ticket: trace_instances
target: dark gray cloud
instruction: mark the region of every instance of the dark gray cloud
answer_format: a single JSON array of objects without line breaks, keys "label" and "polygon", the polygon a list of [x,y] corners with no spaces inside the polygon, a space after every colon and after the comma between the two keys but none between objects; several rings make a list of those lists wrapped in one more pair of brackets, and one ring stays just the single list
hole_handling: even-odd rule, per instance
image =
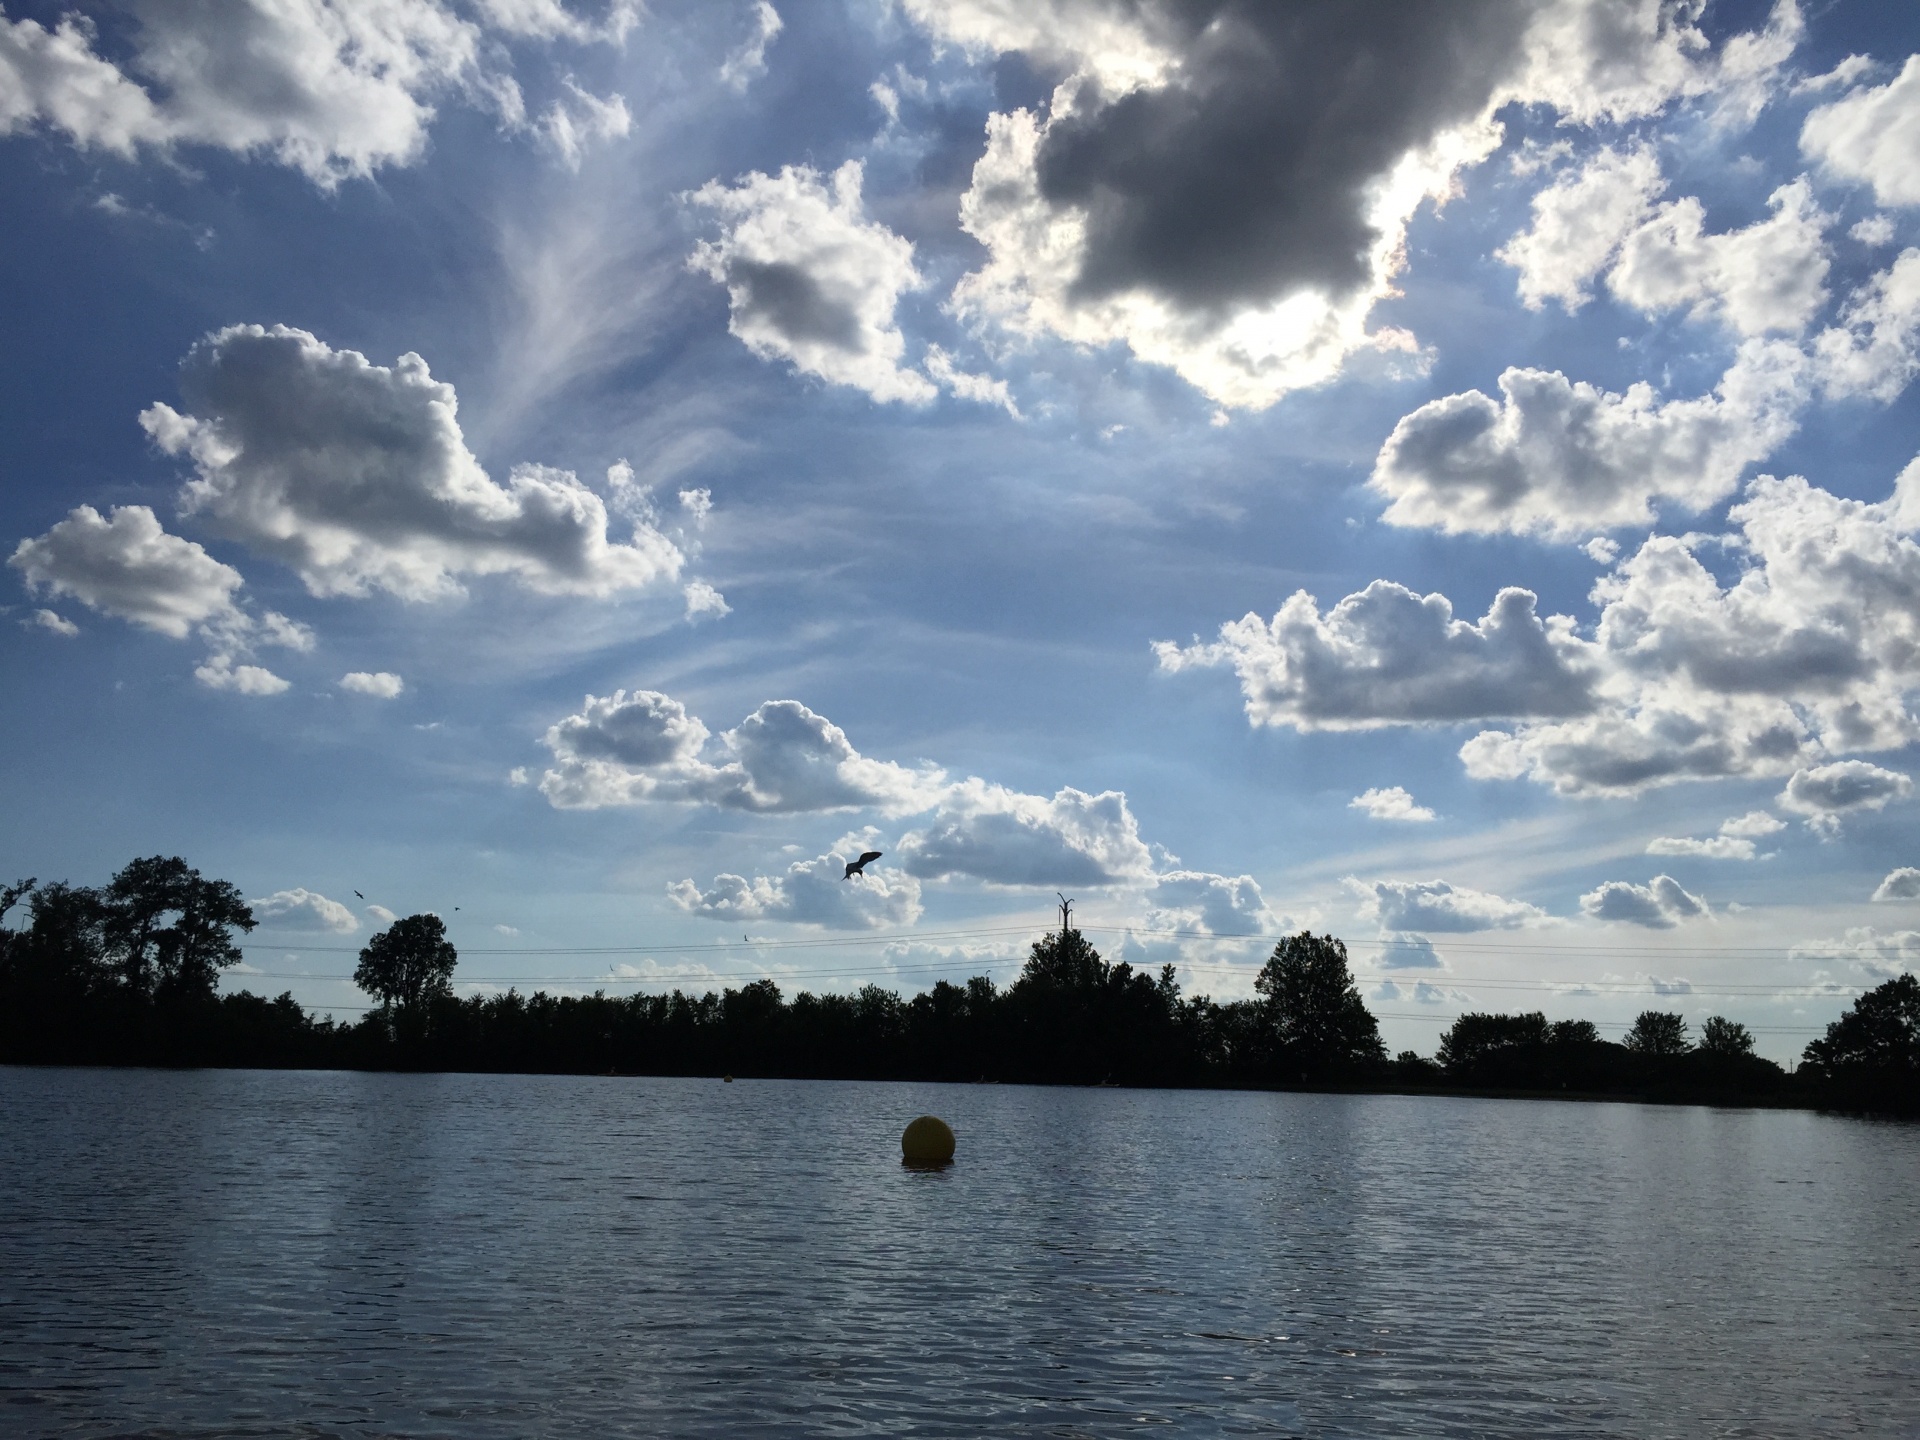
[{"label": "dark gray cloud", "polygon": [[863,349],[859,318],[851,305],[828,296],[818,281],[801,266],[785,262],[761,263],[737,257],[726,266],[726,281],[734,290],[734,312],[748,321],[761,321],[796,341],[811,340],[851,352]]},{"label": "dark gray cloud", "polygon": [[1522,48],[1527,8],[1517,0],[1350,0],[1302,5],[1246,0],[1169,0],[1139,7],[1143,21],[1180,56],[1172,83],[1109,98],[1090,92],[1048,126],[1036,161],[1045,199],[1085,209],[1088,229],[1076,294],[1093,298],[1138,288],[1150,291],[1185,309],[1215,311],[1311,288],[1334,295],[1370,286],[1379,231],[1370,217],[1371,187],[1407,153],[1482,111]]}]

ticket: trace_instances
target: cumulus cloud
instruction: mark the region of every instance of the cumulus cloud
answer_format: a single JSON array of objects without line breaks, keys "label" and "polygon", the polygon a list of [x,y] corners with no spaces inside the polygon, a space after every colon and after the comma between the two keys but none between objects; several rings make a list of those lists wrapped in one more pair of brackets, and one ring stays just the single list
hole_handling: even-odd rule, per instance
[{"label": "cumulus cloud", "polygon": [[760,358],[788,361],[801,372],[864,391],[877,400],[925,403],[938,393],[927,377],[900,364],[906,345],[894,315],[901,295],[925,283],[914,264],[912,243],[864,215],[861,162],[849,161],[828,178],[809,166],[786,167],[776,177],[754,172],[732,187],[713,181],[689,196],[693,203],[716,214],[723,226],[721,238],[700,243],[689,265],[727,287],[731,309],[730,330]]},{"label": "cumulus cloud", "polygon": [[1411,969],[1442,970],[1447,968],[1444,960],[1428,938],[1417,934],[1400,934],[1387,937],[1382,943],[1376,961],[1377,967],[1384,970],[1407,970]]},{"label": "cumulus cloud", "polygon": [[1862,396],[1888,403],[1898,396],[1920,371],[1920,248],[1908,248],[1887,269],[1873,276],[1848,298],[1837,323],[1818,334],[1813,347],[1818,377],[1830,396]]},{"label": "cumulus cloud", "polygon": [[37,126],[63,132],[76,146],[130,156],[143,147],[210,146],[239,154],[271,156],[325,188],[421,157],[438,101],[457,98],[492,112],[508,130],[527,126],[521,92],[489,31],[530,38],[618,41],[634,21],[633,6],[618,3],[601,25],[580,21],[553,0],[484,0],[476,23],[442,0],[413,0],[406,4],[349,4],[334,0],[242,0],[218,5],[126,0],[133,24],[116,30],[131,46],[124,67],[102,56],[92,21],[68,14],[51,30],[32,20],[0,21],[0,134]]},{"label": "cumulus cloud", "polygon": [[[1919,738],[1905,698],[1920,682],[1920,620],[1907,597],[1920,592],[1920,550],[1909,533],[1920,518],[1920,468],[1909,467],[1889,501],[1877,505],[1842,499],[1797,479],[1757,478],[1729,515],[1735,530],[1724,539],[1743,566],[1726,586],[1694,554],[1710,537],[1653,537],[1593,591],[1600,611],[1592,653],[1598,703],[1588,716],[1481,733],[1462,748],[1469,774],[1484,778],[1532,777],[1566,793],[1629,792],[1674,780],[1788,774],[1821,769],[1834,752],[1887,750]],[[1803,781],[1800,793],[1811,806],[1820,785]],[[1817,809],[1824,827],[1839,813]]]},{"label": "cumulus cloud", "polygon": [[913,876],[883,867],[843,879],[845,864],[859,852],[835,853],[791,864],[783,876],[746,878],[723,872],[704,891],[689,878],[668,885],[668,894],[674,905],[695,916],[732,922],[779,921],[848,931],[914,923],[922,913],[920,884]]},{"label": "cumulus cloud", "polygon": [[90,505],[81,505],[41,536],[20,541],[8,564],[21,573],[30,592],[72,597],[99,613],[122,619],[176,639],[185,639],[195,627],[237,610],[234,594],[244,583],[239,571],[213,558],[201,545],[167,532],[153,511],[144,505],[116,507],[104,518]]},{"label": "cumulus cloud", "polygon": [[1431,822],[1437,817],[1431,808],[1417,804],[1411,794],[1401,786],[1386,788],[1371,788],[1349,802],[1349,808],[1358,809],[1375,819],[1405,822]]},{"label": "cumulus cloud", "polygon": [[74,638],[80,633],[79,627],[56,612],[45,608],[34,609],[30,619],[21,623],[45,630],[63,638]]},{"label": "cumulus cloud", "polygon": [[1785,823],[1766,811],[1751,811],[1744,815],[1728,819],[1721,824],[1718,834],[1706,838],[1684,837],[1658,837],[1648,843],[1646,853],[1653,855],[1679,855],[1748,861],[1756,857],[1755,841],[1785,829]]},{"label": "cumulus cloud", "polygon": [[400,675],[390,672],[374,672],[356,671],[345,674],[338,683],[342,689],[356,693],[382,699],[396,699],[404,690],[404,681]]},{"label": "cumulus cloud", "polygon": [[272,611],[257,616],[244,609],[235,596],[243,581],[238,571],[209,555],[202,546],[166,531],[150,507],[115,507],[106,518],[83,504],[43,535],[21,541],[8,561],[23,577],[29,592],[69,596],[97,611],[179,640],[197,633],[213,652],[194,674],[208,687],[257,697],[285,692],[288,682],[260,666],[234,663],[262,645],[306,651],[315,643],[312,630]]},{"label": "cumulus cloud", "polygon": [[321,894],[301,887],[276,892],[266,897],[247,901],[257,920],[289,929],[324,931],[339,934],[351,933],[359,928],[359,922],[348,907]]},{"label": "cumulus cloud", "polygon": [[1688,308],[1696,317],[1717,317],[1741,335],[1800,334],[1827,300],[1825,279],[1831,264],[1823,233],[1830,219],[1813,200],[1811,186],[1802,178],[1776,189],[1769,200],[1773,215],[1740,230],[1714,234],[1705,232],[1705,210],[1698,198],[1686,197],[1663,206],[1626,239],[1608,279],[1609,289],[1622,300],[1646,313]]},{"label": "cumulus cloud", "polygon": [[278,695],[290,689],[290,682],[262,666],[236,662],[231,654],[217,653],[194,670],[195,679],[209,688],[255,697]]},{"label": "cumulus cloud", "polygon": [[1279,922],[1267,905],[1258,884],[1249,876],[1228,876],[1212,873],[1181,870],[1164,873],[1155,878],[1143,924],[1148,931],[1197,932],[1204,935],[1259,936],[1273,934]]},{"label": "cumulus cloud", "polygon": [[1804,122],[1800,139],[1802,152],[1842,178],[1870,184],[1880,205],[1920,205],[1920,55],[1909,56],[1897,77],[1882,86],[1853,88],[1841,99],[1814,109]]},{"label": "cumulus cloud", "polygon": [[1364,729],[1394,724],[1447,723],[1482,716],[1553,716],[1582,714],[1594,705],[1570,619],[1538,616],[1534,594],[1516,587],[1502,590],[1479,623],[1455,619],[1450,601],[1441,594],[1420,595],[1383,579],[1321,613],[1316,600],[1304,590],[1295,593],[1269,622],[1252,613],[1221,626],[1219,641],[1185,647],[1158,641],[1154,647],[1162,670],[1173,672],[1196,666],[1231,665],[1238,674],[1252,724],[1329,730]]},{"label": "cumulus cloud", "polygon": [[1808,386],[1804,355],[1791,343],[1748,340],[1713,393],[1663,402],[1644,381],[1617,395],[1548,371],[1511,367],[1500,376],[1498,402],[1477,389],[1431,401],[1401,419],[1379,452],[1368,486],[1390,501],[1382,517],[1388,524],[1463,532],[1531,533],[1568,539],[1600,529],[1653,524],[1659,500],[1700,511],[1731,493],[1745,467],[1769,454],[1793,433]]},{"label": "cumulus cloud", "polygon": [[840,728],[795,700],[766,701],[736,728],[716,736],[681,703],[659,692],[618,690],[608,697],[587,696],[581,710],[549,727],[543,741],[557,762],[543,777],[539,788],[557,808],[595,808],[654,800],[702,803],[748,811],[831,811],[872,807],[898,815],[927,809],[941,792],[944,774],[930,767],[914,769],[860,755]]},{"label": "cumulus cloud", "polygon": [[1580,898],[1582,912],[1598,920],[1633,924],[1649,928],[1671,928],[1684,920],[1707,915],[1710,911],[1704,901],[1688,892],[1670,876],[1659,875],[1646,886],[1617,881],[1607,882]]},{"label": "cumulus cloud", "polygon": [[1350,877],[1345,883],[1360,900],[1362,917],[1378,924],[1383,932],[1425,932],[1460,933],[1521,928],[1546,923],[1550,917],[1541,909],[1529,903],[1450,884],[1444,880],[1418,881],[1387,880],[1364,882]]},{"label": "cumulus cloud", "polygon": [[903,835],[897,848],[900,863],[911,873],[927,879],[970,878],[997,885],[1052,887],[1109,885],[1146,880],[1152,873],[1152,858],[1122,792],[1109,791],[1094,795],[1066,786],[1050,797],[1027,794],[972,777],[947,788],[941,795],[937,811],[926,824]]},{"label": "cumulus cloud", "polygon": [[1782,807],[1806,817],[1807,826],[1824,835],[1837,833],[1844,815],[1881,809],[1892,801],[1907,799],[1913,789],[1909,776],[1858,760],[1838,762],[1796,770],[1777,799]]},{"label": "cumulus cloud", "polygon": [[1872,927],[1849,927],[1840,938],[1810,942],[1794,946],[1789,952],[1789,960],[1851,965],[1876,982],[1920,970],[1920,932],[1910,931],[1883,933]]},{"label": "cumulus cloud", "polygon": [[1606,146],[1578,169],[1539,191],[1532,201],[1533,224],[1496,253],[1498,258],[1518,270],[1518,291],[1529,309],[1541,309],[1549,298],[1556,300],[1571,314],[1592,299],[1587,283],[1606,267],[1625,237],[1644,221],[1655,197],[1664,187],[1657,156],[1649,147],[1641,146],[1622,152]]},{"label": "cumulus cloud", "polygon": [[731,608],[721,593],[706,581],[694,580],[683,587],[686,620],[692,621],[708,616],[719,618],[731,613]]},{"label": "cumulus cloud", "polygon": [[1912,867],[1899,867],[1888,873],[1872,894],[1871,901],[1882,903],[1908,901],[1920,899],[1920,870]]},{"label": "cumulus cloud", "polygon": [[1717,318],[1741,335],[1800,334],[1827,299],[1825,279],[1831,264],[1823,233],[1831,218],[1814,202],[1811,185],[1803,178],[1779,187],[1770,195],[1771,216],[1739,230],[1708,234],[1703,204],[1693,196],[1655,205],[1665,185],[1652,149],[1641,146],[1622,152],[1608,147],[1537,194],[1533,203],[1533,224],[1498,253],[1519,271],[1518,288],[1524,303],[1537,310],[1551,297],[1572,313],[1590,299],[1589,282],[1604,270],[1611,293],[1646,314],[1684,308],[1701,318]]},{"label": "cumulus cloud", "polygon": [[1446,198],[1460,169],[1490,155],[1502,137],[1492,113],[1510,100],[1545,102],[1580,122],[1647,115],[1677,95],[1756,84],[1791,49],[1790,25],[1729,41],[1717,54],[1686,16],[1655,5],[1584,0],[1537,6],[1509,0],[1354,6],[1277,6],[1242,0],[1198,8],[1163,0],[1103,4],[1069,0],[1013,6],[994,0],[908,0],[907,11],[938,36],[977,53],[1019,53],[1061,79],[1043,116],[1024,109],[989,117],[987,147],[961,205],[962,225],[988,248],[988,261],[956,287],[953,305],[964,316],[1027,337],[1049,334],[1087,347],[1123,343],[1144,361],[1169,366],[1222,405],[1264,407],[1289,390],[1326,381],[1356,352],[1415,350],[1405,332],[1367,325],[1404,261],[1406,225],[1421,204]]},{"label": "cumulus cloud", "polygon": [[636,520],[626,544],[609,539],[607,504],[571,473],[528,464],[514,469],[505,487],[491,480],[464,443],[453,386],[433,379],[423,358],[409,352],[388,369],[351,350],[334,350],[304,330],[243,324],[216,332],[193,347],[183,363],[182,391],[194,415],[158,403],[141,414],[141,423],[164,452],[191,456],[198,475],[182,489],[181,508],[226,536],[292,567],[315,596],[363,595],[378,588],[410,601],[458,595],[461,576],[505,574],[539,593],[603,596],[676,579],[685,557],[652,525]]},{"label": "cumulus cloud", "polygon": [[[1597,582],[1591,594],[1598,613],[1589,637],[1567,616],[1538,621],[1527,592],[1508,591],[1478,627],[1453,621],[1445,596],[1419,597],[1381,580],[1321,616],[1312,598],[1296,595],[1270,624],[1253,615],[1225,626],[1214,645],[1159,646],[1163,667],[1230,663],[1238,670],[1251,722],[1307,729],[1446,723],[1484,716],[1518,722],[1473,736],[1460,750],[1469,776],[1488,779],[1530,778],[1566,793],[1629,793],[1678,780],[1790,775],[1847,754],[1895,749],[1920,738],[1907,698],[1920,685],[1920,544],[1920,462],[1914,463],[1882,503],[1842,499],[1797,477],[1753,479],[1721,535],[1654,535]],[[1733,558],[1733,574],[1724,582],[1696,553],[1711,549]]]}]

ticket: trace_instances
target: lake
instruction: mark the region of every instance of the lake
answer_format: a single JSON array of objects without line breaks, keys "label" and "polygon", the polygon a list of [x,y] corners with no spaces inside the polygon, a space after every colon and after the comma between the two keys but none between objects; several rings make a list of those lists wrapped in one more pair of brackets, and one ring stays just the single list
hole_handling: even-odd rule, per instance
[{"label": "lake", "polygon": [[[629,1078],[0,1069],[0,1432],[8,1436],[575,1437],[741,1435],[1920,1436],[1920,1127],[1801,1113],[1441,1098]],[[897,1136],[922,1111],[947,1117],[960,1137],[957,1164],[933,1173],[902,1168]]]}]

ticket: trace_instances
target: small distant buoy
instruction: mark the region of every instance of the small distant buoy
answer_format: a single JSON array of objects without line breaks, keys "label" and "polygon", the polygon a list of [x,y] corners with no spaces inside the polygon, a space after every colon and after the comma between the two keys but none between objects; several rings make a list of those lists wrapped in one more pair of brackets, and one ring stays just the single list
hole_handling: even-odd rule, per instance
[{"label": "small distant buoy", "polygon": [[903,1163],[910,1165],[943,1165],[952,1162],[955,1151],[954,1131],[942,1120],[930,1115],[923,1115],[912,1121],[902,1134]]},{"label": "small distant buoy", "polygon": [[734,1077],[730,1074],[726,1074],[722,1076],[724,1083],[733,1083]]}]

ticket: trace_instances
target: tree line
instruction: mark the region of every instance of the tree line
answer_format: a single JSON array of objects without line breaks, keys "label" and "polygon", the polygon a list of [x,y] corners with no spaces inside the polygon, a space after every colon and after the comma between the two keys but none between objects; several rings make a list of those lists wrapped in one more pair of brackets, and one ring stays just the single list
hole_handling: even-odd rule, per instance
[{"label": "tree line", "polygon": [[1337,938],[1305,932],[1279,940],[1256,978],[1252,998],[1229,1002],[1183,994],[1172,965],[1151,973],[1109,961],[1067,924],[1033,942],[1019,977],[1004,987],[986,976],[935,985],[909,998],[873,984],[851,994],[785,994],[769,979],[697,995],[454,994],[457,953],[437,915],[399,918],[361,950],[354,982],[380,1004],[352,1024],[316,1017],[291,998],[219,992],[219,976],[242,959],[237,939],[257,923],[238,890],[171,856],[133,860],[101,888],[24,881],[1,890],[0,922],[0,1063],[214,1065],[900,1079],[1130,1085],[1429,1089],[1816,1104],[1920,1114],[1920,979],[1903,974],[1861,997],[1807,1049],[1793,1074],[1755,1054],[1751,1033],[1723,1016],[1706,1020],[1696,1041],[1679,1013],[1644,1011],[1619,1044],[1603,1039],[1591,1021],[1548,1021],[1542,1013],[1460,1015],[1442,1037],[1436,1056],[1388,1055]]}]

